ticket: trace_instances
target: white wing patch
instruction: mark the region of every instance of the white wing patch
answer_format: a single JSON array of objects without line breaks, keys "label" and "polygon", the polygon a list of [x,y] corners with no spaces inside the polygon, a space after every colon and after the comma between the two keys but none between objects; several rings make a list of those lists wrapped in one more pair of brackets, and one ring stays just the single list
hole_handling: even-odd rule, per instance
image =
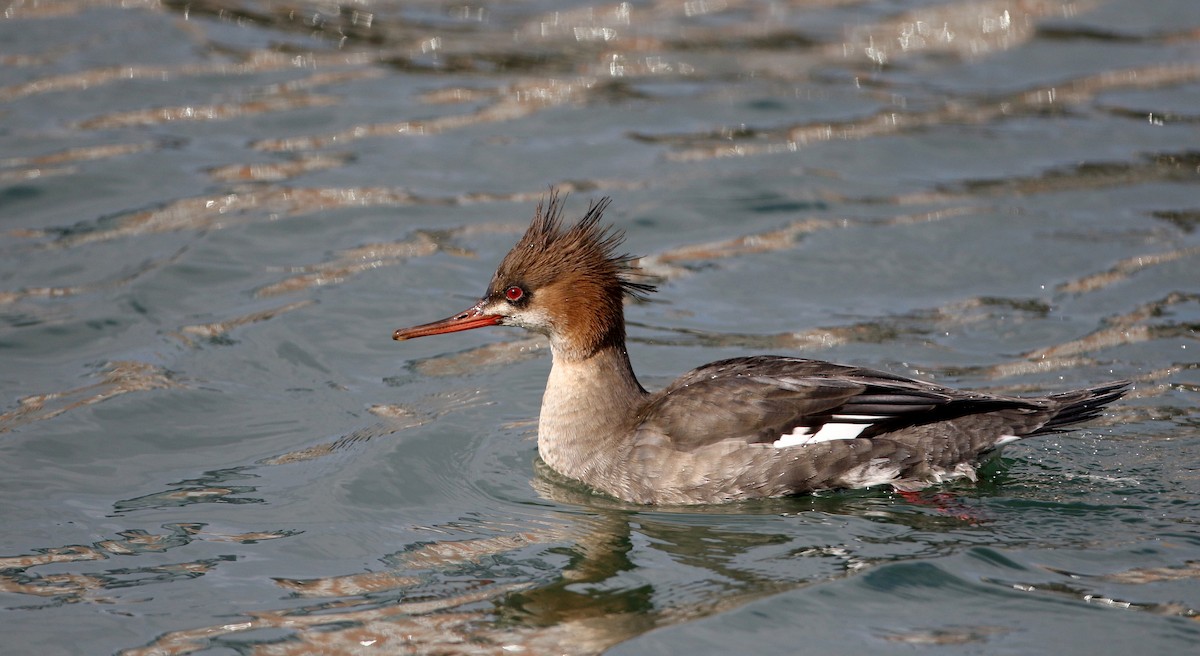
[{"label": "white wing patch", "polygon": [[1003,435],[994,443],[993,447],[999,447],[1021,439],[1019,436],[1011,435]]},{"label": "white wing patch", "polygon": [[824,424],[814,433],[812,427],[806,426],[799,426],[790,433],[782,435],[771,445],[776,448],[783,448],[797,446],[805,446],[826,441],[845,440],[855,439],[876,420],[883,419],[882,417],[863,415],[833,415],[832,420]]}]

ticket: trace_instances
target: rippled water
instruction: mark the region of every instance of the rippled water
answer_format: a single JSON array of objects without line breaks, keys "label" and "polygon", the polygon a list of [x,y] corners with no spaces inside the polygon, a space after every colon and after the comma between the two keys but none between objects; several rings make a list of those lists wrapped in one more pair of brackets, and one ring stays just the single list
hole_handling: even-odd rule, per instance
[{"label": "rippled water", "polygon": [[[1200,640],[1200,342],[1200,9],[1193,0],[899,2],[712,0],[641,2],[323,2],[50,0],[7,3],[0,24],[0,630],[6,653],[600,653],[1189,653]],[[571,212],[604,195],[661,293],[628,309],[634,366],[649,386],[713,359],[761,352],[794,353],[872,366],[961,386],[1037,394],[1121,377],[1137,380],[1136,392],[1084,431],[1016,444],[979,485],[953,485],[911,501],[882,490],[674,511],[623,507],[539,472],[532,435],[549,356],[542,342],[503,328],[395,344],[392,329],[446,316],[476,298],[550,184],[571,192]]]}]

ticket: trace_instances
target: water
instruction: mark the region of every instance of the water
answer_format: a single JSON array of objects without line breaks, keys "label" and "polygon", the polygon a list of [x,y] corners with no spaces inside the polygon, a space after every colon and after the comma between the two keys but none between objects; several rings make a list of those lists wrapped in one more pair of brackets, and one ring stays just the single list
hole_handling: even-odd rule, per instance
[{"label": "water", "polygon": [[[421,3],[91,2],[9,3],[0,27],[0,628],[7,653],[610,653],[614,654],[797,653],[1189,653],[1200,640],[1200,504],[1197,328],[1200,324],[1200,12],[1193,2],[903,2]],[[603,194],[615,198],[609,216],[662,284],[653,301],[628,308],[634,367],[651,387],[708,360],[760,352],[793,353],[878,367],[965,387],[1037,393],[1132,377],[1137,391],[1089,428],[1014,445],[978,485],[950,485],[913,502],[881,490],[673,511],[620,506],[538,471],[532,434],[549,358],[543,343],[503,328],[396,344],[391,330],[449,315],[473,301],[551,183],[571,192],[570,213]]]}]

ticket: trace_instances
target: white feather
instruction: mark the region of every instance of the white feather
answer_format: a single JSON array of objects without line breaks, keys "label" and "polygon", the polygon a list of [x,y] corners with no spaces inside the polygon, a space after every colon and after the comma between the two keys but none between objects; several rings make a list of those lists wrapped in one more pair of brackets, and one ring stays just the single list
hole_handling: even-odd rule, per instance
[{"label": "white feather", "polygon": [[1021,439],[1019,436],[1011,435],[1003,435],[992,445],[995,447],[999,447]]},{"label": "white feather", "polygon": [[863,488],[883,484],[887,484],[895,482],[900,473],[900,466],[884,458],[876,458],[845,472],[838,480],[839,484],[848,488]]},{"label": "white feather", "polygon": [[818,431],[812,434],[812,427],[806,426],[799,426],[790,433],[781,436],[772,444],[776,448],[783,448],[795,446],[804,446],[829,441],[855,439],[875,421],[882,417],[863,415],[833,415],[834,420],[854,421],[856,423],[846,423],[835,421],[831,421],[821,426]]}]

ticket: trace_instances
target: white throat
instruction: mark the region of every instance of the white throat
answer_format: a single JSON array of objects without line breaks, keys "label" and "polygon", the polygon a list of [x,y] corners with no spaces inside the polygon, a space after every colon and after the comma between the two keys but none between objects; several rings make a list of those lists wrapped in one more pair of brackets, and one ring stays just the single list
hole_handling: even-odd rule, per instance
[{"label": "white throat", "polygon": [[627,439],[631,421],[646,393],[637,382],[626,354],[622,348],[606,348],[587,358],[577,359],[565,357],[552,348],[554,356],[540,412],[538,434],[539,455],[553,469],[566,476],[587,482],[600,473],[609,470],[622,460],[627,449],[620,441]]}]

